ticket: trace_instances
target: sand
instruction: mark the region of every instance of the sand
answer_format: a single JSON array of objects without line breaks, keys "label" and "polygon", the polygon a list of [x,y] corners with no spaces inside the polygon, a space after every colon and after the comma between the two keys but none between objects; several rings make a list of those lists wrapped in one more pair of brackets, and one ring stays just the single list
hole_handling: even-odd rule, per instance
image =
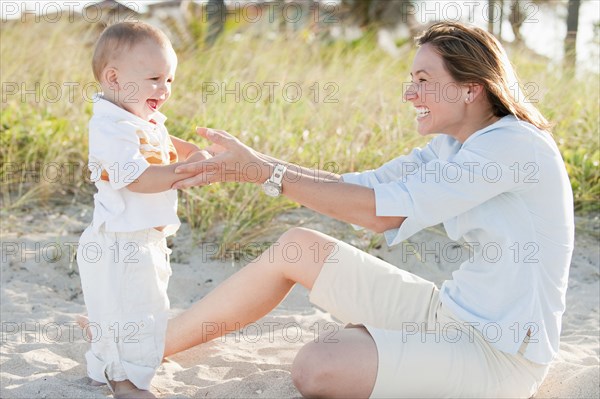
[{"label": "sand", "polygon": [[[79,235],[91,218],[91,207],[83,205],[75,205],[67,208],[2,213],[1,305],[0,398],[102,398],[110,394],[108,388],[90,386],[85,369],[84,354],[88,345],[74,322],[76,315],[85,313],[77,266],[72,257]],[[308,291],[297,285],[285,300],[269,315],[244,329],[169,358],[160,368],[153,382],[153,392],[160,397],[179,398],[291,398],[300,396],[289,375],[293,358],[302,345],[311,341],[328,339],[341,326],[331,315],[312,306],[308,300]],[[599,242],[600,222],[597,217],[577,218],[576,247],[571,267],[560,352],[536,398],[596,398],[600,396],[599,328],[600,286],[600,246]],[[172,242],[172,277],[169,290],[173,314],[180,312],[243,266],[244,262],[212,260],[206,248],[196,243],[188,227],[184,225]],[[275,224],[304,225],[315,228],[364,248],[394,264],[440,284],[459,264],[430,256],[407,255],[407,248],[379,246],[376,236],[353,232],[349,226],[316,215],[301,208],[282,217]],[[422,232],[412,238],[411,242],[439,242],[441,246],[452,245],[439,226]]]}]

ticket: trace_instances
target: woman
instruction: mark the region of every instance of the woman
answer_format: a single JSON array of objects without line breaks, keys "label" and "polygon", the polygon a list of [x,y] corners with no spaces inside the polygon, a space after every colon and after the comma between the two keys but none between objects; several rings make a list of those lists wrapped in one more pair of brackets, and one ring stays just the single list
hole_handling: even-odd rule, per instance
[{"label": "woman", "polygon": [[[239,170],[260,169],[268,195],[282,194],[325,215],[385,234],[389,246],[399,243],[425,227],[443,223],[450,239],[467,241],[474,254],[438,289],[434,284],[395,267],[320,232],[295,227],[281,236],[275,246],[169,323],[165,356],[207,341],[259,319],[280,303],[296,282],[310,290],[310,301],[355,328],[345,328],[336,335],[337,343],[308,343],[297,355],[292,368],[292,379],[304,396],[349,397],[530,397],[538,388],[559,348],[559,339],[574,232],[571,189],[561,156],[548,131],[548,122],[515,91],[515,77],[504,51],[494,37],[481,29],[454,23],[437,23],[416,40],[419,47],[412,66],[412,81],[403,96],[415,106],[419,134],[438,134],[423,148],[390,161],[375,170],[341,176],[297,167],[255,151],[223,131],[199,129],[199,133],[213,142],[214,158],[179,168],[184,172],[197,172],[196,176],[177,183],[176,189],[225,181],[257,182],[256,177],[229,173],[237,162]],[[303,249],[299,260],[292,263],[276,251],[292,241]],[[221,327],[207,335],[201,327],[204,321]]]}]

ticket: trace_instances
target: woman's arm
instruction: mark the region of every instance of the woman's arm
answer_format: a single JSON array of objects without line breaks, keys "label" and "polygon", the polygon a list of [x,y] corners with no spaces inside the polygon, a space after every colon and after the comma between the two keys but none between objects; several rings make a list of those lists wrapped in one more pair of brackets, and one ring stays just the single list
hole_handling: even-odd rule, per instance
[{"label": "woman's arm", "polygon": [[[325,215],[379,232],[399,227],[405,218],[401,217],[380,217],[376,215],[374,190],[370,188],[343,182],[339,175],[327,171],[313,170],[289,164],[283,182],[283,195],[305,206]],[[226,132],[200,128],[198,132],[213,143],[212,148],[218,148],[215,156],[207,161],[190,163],[177,167],[176,173],[194,174],[193,178],[185,178],[174,185],[174,188],[182,188],[219,182],[231,181],[261,184],[270,177],[277,163],[288,164],[260,153],[248,147]]]},{"label": "woman's arm", "polygon": [[[345,183],[339,175],[335,181],[328,172],[301,168],[297,168],[291,165],[286,171],[282,186],[282,194],[299,203],[322,214],[378,232],[382,232],[393,228],[397,228],[404,222],[405,217],[380,217],[376,215],[376,208],[375,193],[373,189],[355,184]],[[271,173],[277,162],[269,162],[268,166],[265,166],[264,173]]]}]

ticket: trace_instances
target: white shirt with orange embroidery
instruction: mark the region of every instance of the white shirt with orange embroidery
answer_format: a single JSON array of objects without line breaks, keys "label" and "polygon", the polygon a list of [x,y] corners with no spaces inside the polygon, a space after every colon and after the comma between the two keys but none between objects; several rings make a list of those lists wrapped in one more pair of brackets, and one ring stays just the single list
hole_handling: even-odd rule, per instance
[{"label": "white shirt with orange embroidery", "polygon": [[93,115],[89,123],[89,168],[91,172],[91,178],[98,190],[94,197],[94,205],[93,225],[96,232],[103,224],[105,231],[116,232],[131,232],[159,226],[166,226],[163,231],[167,235],[173,234],[181,225],[177,214],[177,190],[171,190],[149,194],[130,191],[126,186],[136,180],[152,164],[167,164],[177,161],[177,156],[164,123],[167,117],[157,111],[153,116],[154,123],[146,121],[97,95],[94,99]]}]

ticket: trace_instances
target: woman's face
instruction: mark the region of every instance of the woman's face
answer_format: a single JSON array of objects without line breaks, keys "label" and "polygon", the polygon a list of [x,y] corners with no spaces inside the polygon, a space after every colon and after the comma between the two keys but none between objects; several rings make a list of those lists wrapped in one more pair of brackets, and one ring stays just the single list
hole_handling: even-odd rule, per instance
[{"label": "woman's face", "polygon": [[433,46],[427,43],[419,48],[415,56],[411,71],[411,83],[404,93],[404,99],[411,102],[415,108],[417,115],[418,132],[422,135],[441,133],[447,134],[458,139],[461,135],[461,129],[465,124],[466,99],[468,95],[468,86],[456,83],[445,68],[442,57],[436,53]]}]

